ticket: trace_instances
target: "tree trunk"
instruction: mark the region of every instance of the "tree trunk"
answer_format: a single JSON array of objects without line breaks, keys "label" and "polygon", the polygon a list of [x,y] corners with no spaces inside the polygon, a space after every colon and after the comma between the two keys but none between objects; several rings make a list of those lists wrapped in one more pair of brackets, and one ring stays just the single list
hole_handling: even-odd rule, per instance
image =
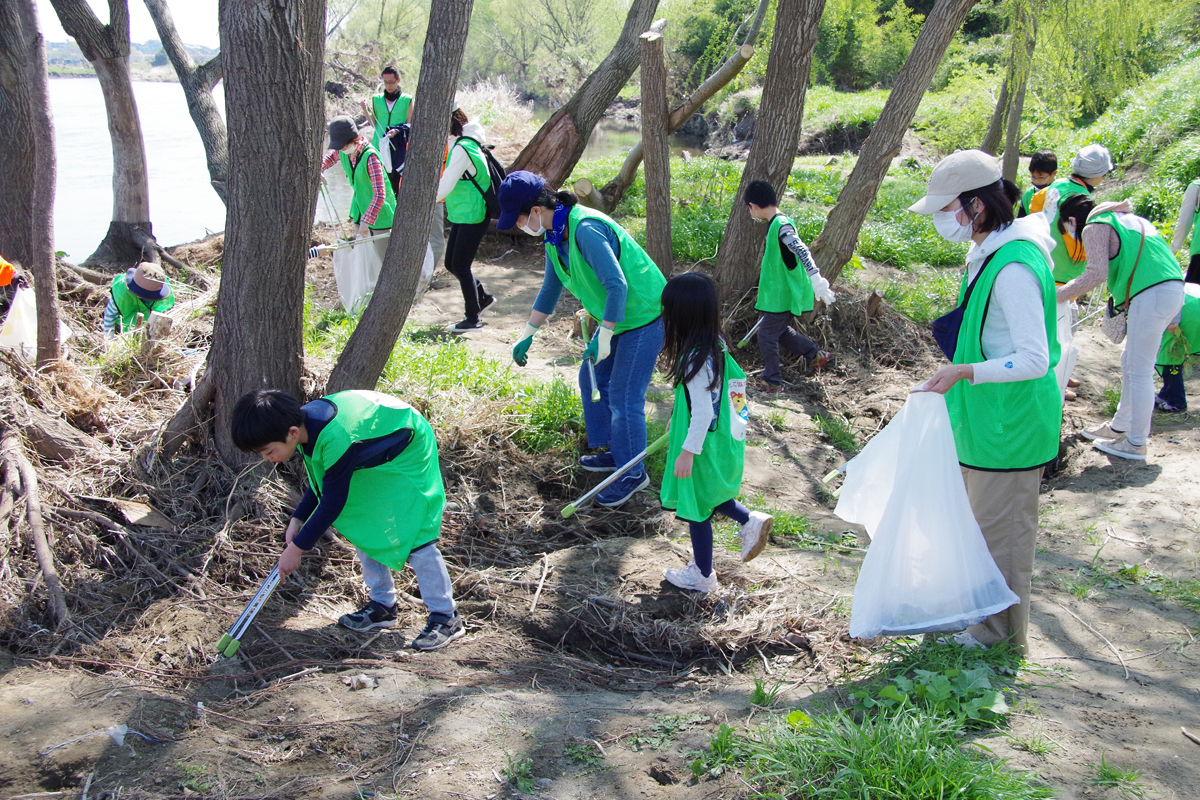
[{"label": "tree trunk", "polygon": [[633,0],[622,31],[611,52],[561,109],[551,116],[510,166],[510,171],[527,170],[542,175],[550,186],[559,187],[566,180],[582,154],[593,129],[638,66],[640,54],[639,36],[651,27],[659,0]]},{"label": "tree trunk", "polygon": [[643,141],[645,150],[646,218],[647,253],[665,275],[671,275],[673,268],[671,228],[670,151],[668,141],[668,115],[667,80],[664,41],[661,33],[651,31],[642,35],[641,74],[641,109]]},{"label": "tree trunk", "polygon": [[898,75],[878,120],[860,151],[859,158],[827,219],[822,232],[813,243],[811,251],[822,274],[832,283],[853,254],[861,226],[894,157],[899,154],[902,139],[948,45],[976,0],[938,0],[928,16],[905,64]]},{"label": "tree trunk", "polygon": [[[704,103],[737,76],[752,57],[755,51],[754,46],[761,28],[770,0],[760,0],[751,25],[741,46],[735,49],[730,57],[692,93],[689,98],[671,110],[667,128],[668,134],[673,132],[700,110]],[[627,156],[617,176],[598,191],[599,200],[592,199],[588,204],[610,213],[616,208],[623,196],[635,179],[643,157],[643,146],[640,142],[635,145]],[[588,179],[581,179],[576,185],[576,192],[582,198],[596,196],[597,191]]]},{"label": "tree trunk", "polygon": [[52,217],[56,172],[53,124],[48,95],[44,40],[40,32],[33,0],[0,0],[0,114],[8,133],[8,143],[1,149],[0,165],[6,186],[0,194],[0,253],[20,263],[33,277],[37,314],[37,365],[42,368],[60,358],[60,335],[53,241]]},{"label": "tree trunk", "polygon": [[304,275],[324,134],[323,69],[325,0],[299,0],[285,4],[269,0],[220,0],[219,25],[225,74],[230,156],[226,231],[221,282],[208,365],[215,387],[217,449],[228,463],[247,459],[233,446],[229,432],[230,412],[244,391],[267,388],[284,389],[300,397]]},{"label": "tree trunk", "polygon": [[764,227],[754,223],[740,199],[751,180],[766,179],[782,197],[798,147],[813,50],[825,0],[778,0],[774,34],[754,134],[747,160],[719,249],[714,278],[725,298],[741,293],[755,284],[764,241]]},{"label": "tree trunk", "polygon": [[997,154],[1006,123],[1010,105],[1009,96],[1009,75],[1011,71],[1011,63],[1006,70],[1005,75],[989,125],[979,149],[992,155]]},{"label": "tree trunk", "polygon": [[197,68],[176,28],[165,0],[145,0],[166,54],[179,79],[187,101],[189,112],[200,135],[204,147],[211,184],[222,201],[227,203],[226,192],[229,160],[227,130],[211,91],[222,76],[220,53]]},{"label": "tree trunk", "polygon": [[1036,43],[1036,21],[1029,9],[1018,0],[1014,9],[1014,38],[1018,39],[1017,45],[1024,43],[1024,48],[1015,48],[1016,58],[1014,68],[1016,85],[1009,114],[1002,170],[1003,177],[1010,181],[1015,181],[1019,164],[1019,155],[1020,129],[1023,111],[1023,106]]},{"label": "tree trunk", "polygon": [[114,197],[112,221],[107,235],[85,264],[122,268],[142,260],[159,260],[156,242],[147,247],[147,240],[153,238],[149,215],[148,182],[142,133],[129,70],[130,39],[128,0],[108,0],[110,23],[103,26],[84,0],[51,0],[64,30],[73,37],[96,72],[104,98],[113,152],[113,179]]},{"label": "tree trunk", "polygon": [[473,0],[431,0],[430,19],[438,23],[428,25],[416,95],[422,100],[414,105],[411,137],[404,175],[397,198],[397,207],[409,210],[395,216],[392,233],[374,293],[327,381],[327,393],[352,389],[374,389],[411,308],[425,254],[444,154],[446,122],[453,110],[452,102],[469,28]]}]

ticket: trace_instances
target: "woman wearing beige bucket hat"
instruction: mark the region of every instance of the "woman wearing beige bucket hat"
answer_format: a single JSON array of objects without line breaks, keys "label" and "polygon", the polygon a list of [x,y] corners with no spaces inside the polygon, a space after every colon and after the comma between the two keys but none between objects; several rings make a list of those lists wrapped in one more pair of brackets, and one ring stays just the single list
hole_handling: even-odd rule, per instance
[{"label": "woman wearing beige bucket hat", "polygon": [[1055,289],[1049,258],[1053,240],[1039,215],[1014,220],[1013,208],[1020,195],[1016,186],[1003,178],[995,158],[977,149],[951,154],[933,169],[925,196],[908,210],[931,216],[938,232],[949,241],[971,242],[958,307],[934,323],[934,335],[950,362],[913,391],[934,391],[945,395],[967,494],[994,561],[1021,602],[952,637],[965,646],[987,646],[1006,639],[1026,651],[1030,588],[1036,540],[1038,493],[1042,469],[1057,456],[1062,415],[1061,397],[1053,369],[1058,360]]}]

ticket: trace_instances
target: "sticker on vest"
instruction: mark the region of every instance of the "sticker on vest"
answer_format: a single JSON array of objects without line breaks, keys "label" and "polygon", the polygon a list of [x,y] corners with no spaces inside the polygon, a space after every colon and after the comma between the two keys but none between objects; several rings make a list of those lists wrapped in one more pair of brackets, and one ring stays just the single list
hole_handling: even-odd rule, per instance
[{"label": "sticker on vest", "polygon": [[730,432],[734,440],[741,441],[745,439],[750,413],[746,393],[746,378],[732,378],[727,381],[730,412]]},{"label": "sticker on vest", "polygon": [[1013,367],[1013,362],[1009,361],[1007,362],[1006,362],[1004,366],[1008,369],[1012,369]]}]

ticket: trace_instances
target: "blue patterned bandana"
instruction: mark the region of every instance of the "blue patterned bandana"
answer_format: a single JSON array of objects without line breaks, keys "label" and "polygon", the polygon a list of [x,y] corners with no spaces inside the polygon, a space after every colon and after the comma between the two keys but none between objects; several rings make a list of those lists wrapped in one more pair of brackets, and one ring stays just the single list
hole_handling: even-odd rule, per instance
[{"label": "blue patterned bandana", "polygon": [[570,209],[567,205],[557,204],[552,221],[553,228],[545,234],[545,242],[557,247],[562,245],[565,236]]}]

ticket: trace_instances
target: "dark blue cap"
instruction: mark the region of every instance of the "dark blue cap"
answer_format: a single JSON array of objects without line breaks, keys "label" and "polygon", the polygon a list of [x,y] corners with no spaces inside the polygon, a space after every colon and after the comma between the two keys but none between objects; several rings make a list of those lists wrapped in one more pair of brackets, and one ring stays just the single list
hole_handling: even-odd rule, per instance
[{"label": "dark blue cap", "polygon": [[497,224],[497,230],[507,230],[513,228],[524,207],[532,201],[541,191],[545,185],[545,180],[540,176],[526,170],[518,170],[508,175],[499,186],[498,199],[501,211]]}]

